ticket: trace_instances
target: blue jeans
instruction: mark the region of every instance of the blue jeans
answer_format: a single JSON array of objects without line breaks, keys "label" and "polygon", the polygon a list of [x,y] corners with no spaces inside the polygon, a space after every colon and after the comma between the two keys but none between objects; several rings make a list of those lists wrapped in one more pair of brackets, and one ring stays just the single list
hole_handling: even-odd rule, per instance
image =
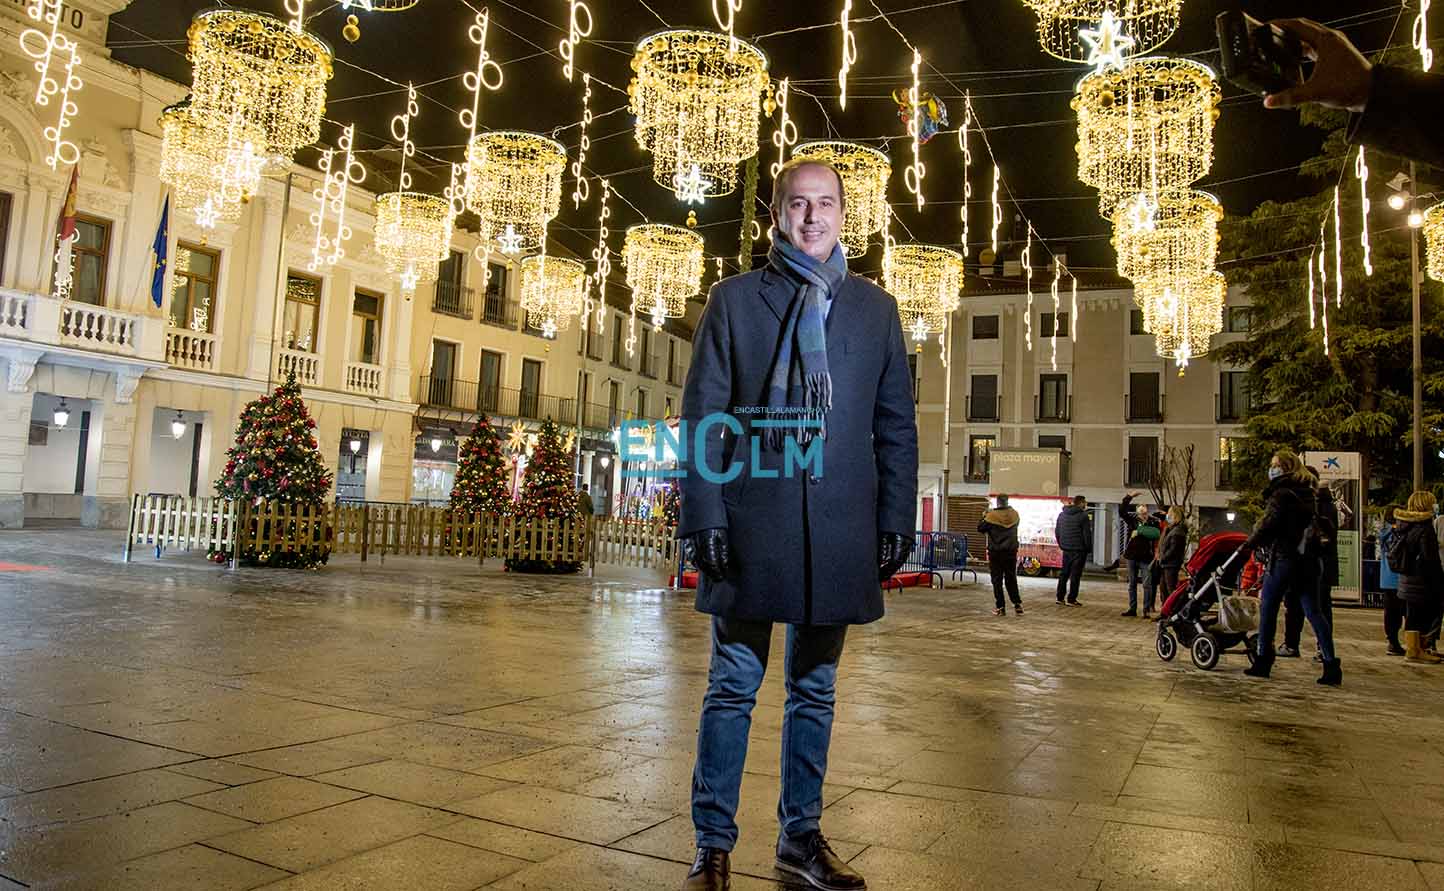
[{"label": "blue jeans", "polygon": [[[712,647],[708,689],[703,702],[692,788],[692,813],[698,846],[732,851],[738,835],[735,819],[748,743],[752,711],[767,665],[773,623],[713,616]],[[847,626],[787,626],[785,665],[787,698],[784,712],[781,755],[781,792],[777,814],[782,831],[791,837],[818,830],[822,807],[822,791],[833,719],[836,674]]]},{"label": "blue jeans", "polygon": [[1258,654],[1265,659],[1272,659],[1279,609],[1285,597],[1296,598],[1314,631],[1322,658],[1331,662],[1335,657],[1330,624],[1319,608],[1316,592],[1321,565],[1318,559],[1295,554],[1276,554],[1269,565],[1261,595],[1258,637]]},{"label": "blue jeans", "polygon": [[1140,584],[1145,588],[1144,611],[1149,612],[1153,611],[1156,588],[1150,583],[1149,570],[1152,562],[1129,559],[1128,564],[1128,585],[1129,611],[1137,611],[1137,590]]}]

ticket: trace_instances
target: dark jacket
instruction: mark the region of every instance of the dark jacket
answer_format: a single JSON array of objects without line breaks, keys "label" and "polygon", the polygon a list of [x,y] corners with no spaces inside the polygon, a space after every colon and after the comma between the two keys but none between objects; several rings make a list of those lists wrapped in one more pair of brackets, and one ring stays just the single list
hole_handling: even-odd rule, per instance
[{"label": "dark jacket", "polygon": [[1430,515],[1397,510],[1395,514],[1397,525],[1390,544],[1389,564],[1398,574],[1398,595],[1404,600],[1416,603],[1437,603],[1440,597],[1441,584],[1444,584],[1444,571],[1441,567],[1437,540]]},{"label": "dark jacket", "polygon": [[[883,597],[877,574],[879,532],[892,532],[914,537],[917,505],[918,443],[908,352],[895,299],[862,276],[849,275],[826,317],[825,341],[832,384],[832,405],[826,419],[822,468],[785,468],[783,454],[763,447],[749,407],[766,405],[774,356],[786,313],[797,289],[770,268],[731,277],[713,286],[693,338],[693,351],[683,393],[681,415],[688,446],[681,460],[680,538],[708,528],[728,528],[731,558],[727,575],[720,581],[700,580],[695,605],[701,612],[749,620],[810,624],[861,624],[883,616]],[[699,431],[700,421],[717,413],[732,413],[744,430],[740,437],[720,423]],[[726,483],[713,481],[735,464],[740,472]],[[704,460],[714,479],[704,479],[697,465]]]},{"label": "dark jacket", "polygon": [[[1120,504],[1120,517],[1127,530],[1127,538],[1123,552],[1124,559],[1143,562],[1150,562],[1154,559],[1155,547],[1161,535],[1161,524],[1151,516],[1144,522],[1137,517],[1132,501],[1132,495],[1127,495]],[[1141,527],[1154,530],[1152,535],[1140,532]]]},{"label": "dark jacket", "polygon": [[1020,518],[1016,510],[1010,507],[1005,507],[988,511],[978,525],[978,531],[987,535],[988,541],[988,550],[992,553],[1016,552],[1019,546],[1018,529]]},{"label": "dark jacket", "polygon": [[1058,546],[1065,551],[1079,551],[1088,552],[1092,550],[1092,521],[1086,509],[1069,504],[1060,513],[1055,523],[1055,535]]},{"label": "dark jacket", "polygon": [[1338,553],[1337,535],[1339,524],[1339,510],[1332,491],[1328,486],[1320,485],[1316,490],[1318,524],[1317,528],[1321,536],[1318,542],[1318,555],[1322,562],[1321,584],[1331,588],[1338,585],[1340,575]]},{"label": "dark jacket", "polygon": [[1265,513],[1244,546],[1248,549],[1271,548],[1274,554],[1298,555],[1306,533],[1311,528],[1316,511],[1316,491],[1312,481],[1303,481],[1288,475],[1269,482],[1264,491]]},{"label": "dark jacket", "polygon": [[1181,521],[1169,527],[1163,536],[1158,551],[1157,561],[1162,568],[1169,569],[1179,569],[1184,565],[1189,531],[1186,522]]},{"label": "dark jacket", "polygon": [[1444,107],[1444,76],[1398,67],[1378,65],[1373,68],[1371,91],[1363,113],[1350,116],[1348,138],[1351,143],[1361,144],[1426,164],[1444,167],[1444,121],[1437,112]]}]

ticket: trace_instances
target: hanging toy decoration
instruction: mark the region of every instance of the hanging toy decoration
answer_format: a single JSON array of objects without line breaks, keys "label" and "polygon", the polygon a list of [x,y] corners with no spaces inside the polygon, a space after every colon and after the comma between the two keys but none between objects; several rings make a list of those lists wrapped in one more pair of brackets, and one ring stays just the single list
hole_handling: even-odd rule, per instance
[{"label": "hanging toy decoration", "polygon": [[[931,92],[920,89],[918,100],[918,144],[925,144],[940,131],[949,127],[947,107]],[[908,90],[899,88],[892,91],[892,98],[898,106],[899,119],[906,127],[913,119],[913,107]]]}]

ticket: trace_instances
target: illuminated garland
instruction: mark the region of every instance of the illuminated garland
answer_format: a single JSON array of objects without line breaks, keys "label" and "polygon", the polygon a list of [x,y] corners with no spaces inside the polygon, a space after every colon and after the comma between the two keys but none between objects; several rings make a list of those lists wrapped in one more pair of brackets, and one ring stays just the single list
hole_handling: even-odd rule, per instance
[{"label": "illuminated garland", "polygon": [[1033,347],[1032,328],[1032,312],[1034,297],[1031,284],[1033,275],[1031,259],[1032,241],[1033,230],[1029,225],[1026,243],[1021,256],[1021,261],[1024,269],[1026,289],[1025,342],[1027,350],[1031,352]]},{"label": "illuminated garland", "polygon": [[592,94],[589,74],[583,71],[583,112],[580,124],[580,138],[577,157],[571,166],[575,184],[572,196],[575,207],[579,209],[581,203],[589,198],[590,188],[584,174],[585,159],[591,143],[588,130],[593,118],[590,106],[590,101]]},{"label": "illuminated garland", "polygon": [[1432,70],[1433,60],[1433,51],[1429,44],[1427,29],[1427,17],[1430,10],[1431,0],[1420,0],[1420,8],[1412,27],[1412,45],[1420,54],[1422,68],[1425,72]]},{"label": "illuminated garland", "polygon": [[920,211],[925,205],[922,183],[926,175],[925,167],[920,157],[921,111],[921,96],[919,72],[922,59],[920,51],[914,49],[912,67],[912,85],[907,96],[911,107],[911,115],[906,128],[912,144],[913,164],[905,170],[904,180],[907,190],[916,197],[916,206]]},{"label": "illuminated garland", "polygon": [[[34,103],[42,108],[50,104],[52,97],[57,99],[58,112],[55,125],[44,127],[43,134],[51,149],[44,162],[53,172],[61,165],[73,165],[80,159],[77,146],[63,137],[78,109],[71,97],[71,91],[78,92],[84,87],[78,71],[81,62],[77,42],[60,31],[60,24],[63,5],[59,0],[30,0],[27,11],[30,20],[50,28],[49,34],[35,28],[28,28],[19,36],[19,44],[23,52],[35,60],[34,67],[38,75]],[[51,67],[58,55],[63,61],[63,71],[58,77],[52,74]]]},{"label": "illuminated garland", "polygon": [[[310,217],[315,233],[311,259],[307,267],[308,271],[315,272],[323,266],[333,265],[345,256],[344,243],[351,238],[352,229],[345,221],[349,185],[365,182],[366,170],[354,157],[352,150],[355,124],[346,127],[338,141],[338,148],[341,153],[341,165],[335,170],[336,150],[325,149],[318,166],[323,175],[322,183],[314,190],[313,197],[318,201],[318,208]],[[334,234],[327,235],[327,216],[334,217]]]},{"label": "illuminated garland", "polygon": [[[559,43],[559,53],[563,61],[563,73],[569,81],[573,80],[575,49],[582,39],[590,36],[593,29],[593,18],[590,9],[583,0],[569,0],[568,36]],[[584,17],[585,25],[581,25]]]},{"label": "illuminated garland", "polygon": [[961,240],[962,252],[965,257],[969,255],[969,223],[968,206],[972,196],[971,173],[972,156],[968,138],[972,120],[972,110],[970,92],[965,92],[964,117],[958,132],[958,138],[963,160],[963,199],[960,211],[961,225]]},{"label": "illuminated garland", "polygon": [[1045,52],[1061,59],[1078,62],[1089,60],[1094,48],[1082,33],[1107,18],[1115,22],[1119,31],[1126,29],[1137,53],[1151,52],[1168,40],[1177,29],[1182,0],[1022,0],[1038,17],[1037,31],[1040,43]]},{"label": "illuminated garland", "polygon": [[493,131],[472,136],[467,149],[467,207],[478,214],[482,241],[496,241],[503,253],[511,254],[541,248],[545,243],[547,227],[560,211],[561,183],[566,164],[565,149],[554,140],[538,134],[519,131]]},{"label": "illuminated garland", "polygon": [[704,273],[704,243],[701,235],[680,227],[664,224],[640,224],[627,229],[623,250],[627,281],[633,292],[632,312],[642,311],[652,315],[654,325],[659,325],[664,317],[680,318],[686,314],[686,300],[699,293]]},{"label": "illuminated garland", "polygon": [[777,129],[772,136],[772,143],[778,150],[778,160],[771,165],[770,172],[775,180],[786,161],[788,147],[797,144],[798,137],[797,127],[790,117],[788,109],[789,87],[789,79],[784,78],[777,87],[775,103],[780,116]]},{"label": "illuminated garland", "polygon": [[1372,276],[1373,270],[1371,259],[1371,249],[1369,233],[1369,215],[1371,208],[1371,202],[1368,193],[1368,183],[1370,172],[1365,159],[1365,148],[1360,146],[1357,153],[1355,163],[1355,175],[1360,184],[1361,208],[1361,225],[1360,242],[1362,250],[1362,263],[1366,276]]},{"label": "illuminated garland", "polygon": [[839,100],[840,107],[845,109],[847,102],[847,80],[850,69],[856,62],[858,57],[855,36],[850,28],[850,17],[852,6],[852,0],[843,0],[840,22],[840,27],[842,34],[842,49],[841,62],[838,74],[838,80],[840,89]]},{"label": "illuminated garland", "polygon": [[542,254],[525,258],[521,261],[522,281],[520,293],[520,306],[531,316],[540,317],[543,336],[550,339],[569,328],[572,318],[582,312],[587,292],[585,268],[582,263],[568,258],[554,257]]},{"label": "illuminated garland", "polygon": [[1444,202],[1433,206],[1424,211],[1422,226],[1426,241],[1426,255],[1427,271],[1430,278],[1436,281],[1444,281]]},{"label": "illuminated garland", "polygon": [[[597,286],[597,298],[595,308],[596,331],[599,335],[604,332],[607,312],[605,297],[608,279],[611,272],[611,257],[608,239],[610,234],[607,222],[611,215],[609,204],[611,191],[609,179],[600,179],[602,193],[600,201],[598,243],[592,252],[592,258],[595,264],[593,278]],[[589,291],[586,306],[589,315],[593,307]]]}]

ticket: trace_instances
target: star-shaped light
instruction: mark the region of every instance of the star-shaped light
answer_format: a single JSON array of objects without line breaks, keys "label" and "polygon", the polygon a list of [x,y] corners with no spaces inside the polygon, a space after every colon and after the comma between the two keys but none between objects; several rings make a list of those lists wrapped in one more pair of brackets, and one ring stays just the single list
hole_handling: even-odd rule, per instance
[{"label": "star-shaped light", "polygon": [[920,342],[926,339],[928,333],[926,320],[921,315],[916,317],[912,326],[912,334],[914,341]]},{"label": "star-shaped light", "polygon": [[195,217],[197,225],[205,229],[213,229],[219,217],[220,208],[216,205],[213,197],[207,197],[206,202],[195,210]]},{"label": "star-shaped light", "polygon": [[515,452],[523,451],[526,447],[527,439],[527,432],[524,424],[520,421],[514,421],[510,428],[507,442],[508,448]]},{"label": "star-shaped light", "polygon": [[1135,199],[1129,210],[1129,221],[1134,232],[1153,232],[1155,228],[1156,207],[1146,194],[1140,193]]},{"label": "star-shaped light", "polygon": [[1126,55],[1136,44],[1135,39],[1122,33],[1122,23],[1118,21],[1111,10],[1106,10],[1097,29],[1079,29],[1079,38],[1090,47],[1090,54],[1086,60],[1087,64],[1094,65],[1096,73],[1101,73],[1111,67],[1121,69],[1124,65]]},{"label": "star-shaped light", "polygon": [[400,273],[400,281],[403,293],[408,294],[414,293],[420,277],[413,265],[409,265]]},{"label": "star-shaped light", "polygon": [[702,176],[700,166],[694,163],[689,170],[684,173],[680,170],[673,176],[673,185],[677,199],[687,204],[704,203],[707,196],[707,190],[714,184]]},{"label": "star-shaped light", "polygon": [[503,234],[497,237],[496,241],[501,252],[508,255],[514,255],[521,252],[523,244],[523,236],[516,232],[513,224],[507,224]]},{"label": "star-shaped light", "polygon": [[555,338],[557,331],[557,326],[554,320],[547,318],[542,325],[542,334],[544,338],[551,339]]}]

